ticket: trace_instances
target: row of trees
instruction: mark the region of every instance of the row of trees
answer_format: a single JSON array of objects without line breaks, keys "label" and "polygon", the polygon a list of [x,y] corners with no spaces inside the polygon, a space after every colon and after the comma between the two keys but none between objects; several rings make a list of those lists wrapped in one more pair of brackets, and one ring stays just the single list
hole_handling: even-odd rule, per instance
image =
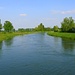
[{"label": "row of trees", "polygon": [[[27,31],[48,31],[55,30],[53,31],[58,32],[60,30],[63,32],[75,32],[75,23],[73,18],[72,17],[66,18],[68,17],[64,18],[64,19],[61,23],[61,27],[60,29],[57,25],[53,27],[53,29],[49,27],[46,28],[41,22],[37,27],[33,28],[29,28],[23,29],[25,28],[20,28],[17,30],[22,32]],[[1,22],[0,25],[0,32],[3,28],[4,30],[4,31],[8,32],[15,31],[15,30],[11,22],[9,21],[5,21],[4,26],[2,26]]]},{"label": "row of trees", "polygon": [[68,17],[64,18],[64,19],[61,23],[61,27],[60,29],[57,25],[53,27],[53,29],[56,33],[57,32],[61,30],[63,32],[75,32],[75,23],[73,18],[72,17],[66,18]]},{"label": "row of trees", "polygon": [[[47,28],[45,27],[44,26],[41,22],[37,27],[33,28],[29,28],[23,29],[25,28],[19,28],[18,31],[22,32],[26,32],[25,31],[27,32],[32,31],[50,31],[52,29],[48,27]],[[4,26],[2,26],[1,22],[0,25],[0,32],[3,28],[5,32],[10,32],[15,31],[15,30],[11,22],[9,21],[5,21]]]},{"label": "row of trees", "polygon": [[18,31],[22,32],[26,32],[25,31],[27,32],[32,31],[50,31],[52,29],[48,27],[46,28],[41,22],[37,27],[33,28],[29,28],[23,29],[25,28],[19,28]]},{"label": "row of trees", "polygon": [[2,26],[1,22],[0,25],[0,32],[3,28],[5,32],[10,32],[15,30],[11,22],[9,21],[5,21],[4,26]]},{"label": "row of trees", "polygon": [[25,28],[19,28],[18,31],[21,32],[29,32],[34,31],[34,28],[29,28],[23,29]]},{"label": "row of trees", "polygon": [[61,31],[62,32],[75,32],[75,23],[73,18],[72,17],[66,18],[68,17],[64,18],[62,22],[61,23],[61,27],[60,29],[57,25],[52,28],[48,27],[47,28],[41,23],[36,27],[32,29],[22,29],[24,28],[18,30],[21,31],[49,31],[53,30],[55,32]]}]

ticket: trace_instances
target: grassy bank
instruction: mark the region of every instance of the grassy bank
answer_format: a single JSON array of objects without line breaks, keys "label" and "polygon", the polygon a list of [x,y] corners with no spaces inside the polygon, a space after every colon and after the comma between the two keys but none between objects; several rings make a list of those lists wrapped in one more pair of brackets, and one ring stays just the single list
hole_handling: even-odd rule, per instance
[{"label": "grassy bank", "polygon": [[47,34],[51,36],[61,37],[64,38],[71,39],[75,40],[75,33],[70,33],[58,32],[48,32]]},{"label": "grassy bank", "polygon": [[6,40],[14,37],[15,36],[24,35],[34,33],[32,32],[18,32],[8,33],[0,32],[0,41]]}]

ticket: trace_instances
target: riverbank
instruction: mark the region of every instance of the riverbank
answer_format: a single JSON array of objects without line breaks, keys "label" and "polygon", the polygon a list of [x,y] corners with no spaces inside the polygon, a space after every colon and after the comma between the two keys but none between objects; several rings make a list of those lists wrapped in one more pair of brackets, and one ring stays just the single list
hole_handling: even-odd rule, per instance
[{"label": "riverbank", "polygon": [[70,33],[58,32],[48,32],[47,34],[51,36],[60,37],[64,38],[71,39],[75,40],[75,33]]},{"label": "riverbank", "polygon": [[0,41],[6,40],[12,38],[16,36],[29,34],[34,33],[32,32],[16,32],[8,33],[0,32]]}]

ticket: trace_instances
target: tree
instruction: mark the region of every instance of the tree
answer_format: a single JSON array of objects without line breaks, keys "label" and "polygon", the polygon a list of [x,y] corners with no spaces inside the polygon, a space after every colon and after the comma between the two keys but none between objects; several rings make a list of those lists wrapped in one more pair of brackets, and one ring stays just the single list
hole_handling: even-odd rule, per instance
[{"label": "tree", "polygon": [[34,29],[37,31],[44,31],[45,29],[43,24],[41,22],[40,25],[37,25],[39,26]]},{"label": "tree", "polygon": [[58,26],[57,25],[53,27],[54,32],[58,32]]},{"label": "tree", "polygon": [[5,21],[4,26],[3,26],[5,31],[7,32],[11,32],[13,29],[14,28],[11,22],[9,21]]},{"label": "tree", "polygon": [[2,28],[2,24],[0,24],[0,32]]},{"label": "tree", "polygon": [[12,31],[15,32],[16,31],[14,27]]},{"label": "tree", "polygon": [[46,27],[45,30],[46,31],[51,31],[51,28],[50,27]]},{"label": "tree", "polygon": [[63,22],[61,24],[61,28],[63,32],[70,32],[68,31],[72,32],[72,28],[73,30],[75,28],[75,24],[73,19],[71,18],[73,17],[66,18],[68,17],[64,18]]},{"label": "tree", "polygon": [[18,31],[23,32],[26,30],[23,28],[19,28]]}]

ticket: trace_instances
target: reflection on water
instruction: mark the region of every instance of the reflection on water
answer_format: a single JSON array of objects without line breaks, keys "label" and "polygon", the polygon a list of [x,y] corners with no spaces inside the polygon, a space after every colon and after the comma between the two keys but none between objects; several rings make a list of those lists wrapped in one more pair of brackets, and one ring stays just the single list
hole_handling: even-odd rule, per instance
[{"label": "reflection on water", "polygon": [[75,40],[73,40],[62,38],[62,47],[65,49],[62,49],[66,52],[73,52],[75,49]]},{"label": "reflection on water", "polygon": [[0,57],[2,53],[2,51],[3,41],[0,41]]},{"label": "reflection on water", "polygon": [[2,49],[3,41],[0,41],[0,51]]},{"label": "reflection on water", "polygon": [[54,40],[53,38],[55,45],[59,45],[57,44],[61,43],[61,38],[57,37],[54,37]]},{"label": "reflection on water", "polygon": [[6,40],[2,42],[0,42],[0,56],[3,56],[0,59],[0,75],[74,75],[75,73],[75,46],[74,48],[75,44],[75,41],[65,39],[57,37],[48,36],[47,34],[43,33],[38,33],[36,34],[32,34],[23,36],[19,36],[8,40]]},{"label": "reflection on water", "polygon": [[13,42],[13,38],[9,38],[11,39],[4,40],[5,45],[7,46],[11,46]]}]

